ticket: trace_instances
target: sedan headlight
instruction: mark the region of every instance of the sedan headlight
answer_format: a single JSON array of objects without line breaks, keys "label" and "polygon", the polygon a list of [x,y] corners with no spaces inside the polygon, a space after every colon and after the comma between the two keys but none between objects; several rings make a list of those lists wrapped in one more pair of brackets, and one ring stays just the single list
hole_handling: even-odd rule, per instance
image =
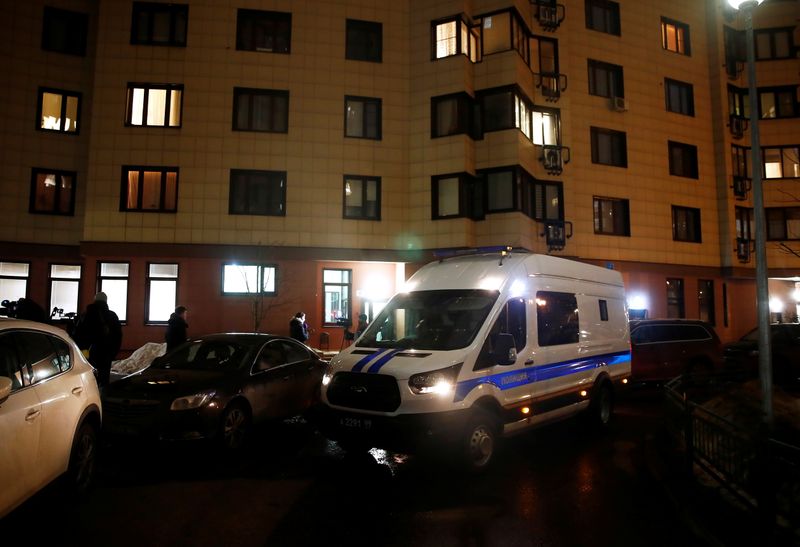
[{"label": "sedan headlight", "polygon": [[411,376],[408,381],[410,389],[416,394],[424,394],[433,393],[441,395],[447,395],[452,393],[454,389],[462,363],[453,366],[435,371],[417,374]]},{"label": "sedan headlight", "polygon": [[178,398],[171,403],[170,410],[185,410],[198,408],[203,406],[209,402],[215,396],[215,391],[206,391]]}]

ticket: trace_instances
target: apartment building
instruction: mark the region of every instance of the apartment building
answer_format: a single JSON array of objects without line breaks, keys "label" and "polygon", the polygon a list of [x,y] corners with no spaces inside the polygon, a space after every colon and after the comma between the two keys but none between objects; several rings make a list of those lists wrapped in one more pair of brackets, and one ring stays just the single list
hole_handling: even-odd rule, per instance
[{"label": "apartment building", "polygon": [[[164,323],[177,303],[190,308],[190,334],[237,330],[286,333],[291,315],[305,310],[315,346],[341,347],[347,322],[363,313],[372,317],[415,269],[432,258],[434,249],[505,245],[599,264],[622,271],[635,316],[703,318],[712,322],[725,341],[741,334],[756,324],[751,169],[763,169],[770,292],[782,320],[796,319],[800,258],[800,130],[798,1],[768,0],[754,11],[759,113],[749,113],[742,18],[723,1],[497,0],[190,1],[174,3],[109,0],[38,0],[2,5],[3,53],[7,85],[0,136],[4,158],[0,173],[0,299],[31,298],[48,310],[79,311],[102,289],[124,322],[125,349],[163,339]],[[751,157],[749,138],[754,116],[758,117],[763,157]]]}]

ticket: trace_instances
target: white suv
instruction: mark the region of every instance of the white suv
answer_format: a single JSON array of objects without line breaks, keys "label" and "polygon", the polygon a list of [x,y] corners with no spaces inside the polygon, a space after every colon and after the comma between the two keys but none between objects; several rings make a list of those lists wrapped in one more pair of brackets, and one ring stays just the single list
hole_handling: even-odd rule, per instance
[{"label": "white suv", "polygon": [[98,436],[101,424],[101,403],[93,369],[85,359],[76,345],[63,330],[40,323],[12,319],[0,318],[0,478],[0,517],[4,516],[52,481],[65,473],[69,488],[81,493],[87,489],[93,476]]}]

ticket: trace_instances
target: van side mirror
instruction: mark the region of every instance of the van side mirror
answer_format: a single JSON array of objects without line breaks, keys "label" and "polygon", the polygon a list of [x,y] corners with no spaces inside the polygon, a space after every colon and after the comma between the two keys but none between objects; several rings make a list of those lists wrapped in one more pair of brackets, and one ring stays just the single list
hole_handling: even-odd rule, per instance
[{"label": "van side mirror", "polygon": [[510,365],[515,363],[517,358],[517,353],[515,345],[515,341],[513,335],[506,333],[502,333],[497,335],[493,352],[497,365]]}]

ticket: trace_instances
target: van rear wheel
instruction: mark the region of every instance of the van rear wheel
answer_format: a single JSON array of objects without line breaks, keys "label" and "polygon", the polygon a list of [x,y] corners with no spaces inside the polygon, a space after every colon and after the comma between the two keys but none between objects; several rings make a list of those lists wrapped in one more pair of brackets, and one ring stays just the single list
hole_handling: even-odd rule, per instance
[{"label": "van rear wheel", "polygon": [[611,421],[613,413],[613,393],[610,385],[608,381],[604,381],[596,386],[593,392],[588,412],[588,417],[591,425],[600,429],[604,429],[608,427]]},{"label": "van rear wheel", "polygon": [[462,441],[462,460],[466,469],[471,472],[479,472],[488,468],[495,458],[499,442],[499,428],[496,420],[488,413],[484,411],[474,411],[467,424]]}]

